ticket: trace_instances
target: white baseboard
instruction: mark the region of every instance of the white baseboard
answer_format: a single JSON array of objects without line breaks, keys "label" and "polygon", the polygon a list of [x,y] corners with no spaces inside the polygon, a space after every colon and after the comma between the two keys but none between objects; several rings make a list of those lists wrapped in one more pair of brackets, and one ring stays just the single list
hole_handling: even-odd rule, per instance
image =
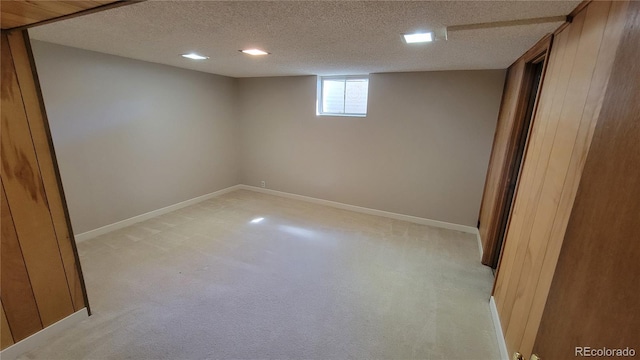
[{"label": "white baseboard", "polygon": [[197,197],[159,209],[155,210],[136,216],[108,225],[73,236],[76,242],[80,242],[126,227],[142,221],[180,209],[224,194],[241,188],[241,185],[236,185]]},{"label": "white baseboard", "polygon": [[8,347],[0,352],[0,359],[5,360],[12,360],[26,352],[36,348],[45,344],[50,338],[59,333],[74,326],[88,317],[88,313],[86,308],[83,308],[36,333]]},{"label": "white baseboard", "polygon": [[285,192],[245,185],[239,185],[239,188],[242,189],[264,193],[308,202],[356,212],[395,219],[414,223],[459,231],[468,233],[477,234],[477,228],[469,226],[462,225],[401,214],[384,211],[357,206],[321,199],[300,195]]},{"label": "white baseboard", "polygon": [[419,224],[460,231],[477,235],[479,240],[478,229],[474,227],[440,221],[368,208],[315,198],[311,197],[267,189],[246,185],[239,184],[214,192],[159,209],[92,230],[79,234],[75,235],[76,242],[80,242],[147,220],[151,218],[171,212],[236,190],[242,189],[264,193],[323,205],[346,210],[411,222]]},{"label": "white baseboard", "polygon": [[495,331],[497,339],[500,352],[500,356],[502,360],[509,360],[508,350],[507,349],[498,313],[497,308],[494,297],[491,295],[490,302],[490,308]]},{"label": "white baseboard", "polygon": [[482,261],[483,255],[483,245],[481,239],[480,232],[479,234],[479,229],[476,228],[476,233],[478,244],[480,256],[481,261]]}]

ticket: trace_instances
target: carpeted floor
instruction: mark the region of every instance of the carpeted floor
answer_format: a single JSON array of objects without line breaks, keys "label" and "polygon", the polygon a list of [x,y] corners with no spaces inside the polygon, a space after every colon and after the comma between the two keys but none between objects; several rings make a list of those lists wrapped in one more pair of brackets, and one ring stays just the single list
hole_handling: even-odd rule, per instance
[{"label": "carpeted floor", "polygon": [[499,359],[499,354],[488,303],[493,279],[490,269],[480,264],[477,243],[474,235],[336,209],[244,190],[239,190],[79,244],[79,250],[93,316],[53,339],[45,346],[23,355],[21,359],[451,359]]}]

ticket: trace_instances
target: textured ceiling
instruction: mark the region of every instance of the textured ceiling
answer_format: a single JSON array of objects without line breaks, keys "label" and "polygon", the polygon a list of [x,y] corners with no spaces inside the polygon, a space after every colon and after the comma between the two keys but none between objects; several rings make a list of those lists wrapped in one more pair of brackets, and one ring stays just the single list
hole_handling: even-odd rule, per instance
[{"label": "textured ceiling", "polygon": [[[562,22],[449,32],[448,41],[407,45],[401,39],[402,33],[443,28],[449,26],[565,15],[571,12],[581,1],[147,1],[30,29],[30,34],[34,39],[152,62],[235,77],[275,76],[316,74],[320,75],[466,69],[494,69],[507,67],[544,35],[555,30]],[[255,57],[239,53],[238,49],[260,47],[272,55]],[[211,56],[207,61],[186,60],[178,55],[193,52]]]}]

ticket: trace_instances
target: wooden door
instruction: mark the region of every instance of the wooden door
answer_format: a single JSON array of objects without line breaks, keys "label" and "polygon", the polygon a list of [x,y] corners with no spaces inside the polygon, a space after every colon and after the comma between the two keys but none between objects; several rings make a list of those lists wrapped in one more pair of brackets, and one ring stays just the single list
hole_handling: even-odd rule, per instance
[{"label": "wooden door", "polygon": [[[551,34],[540,41],[513,64],[509,67],[505,84],[487,176],[486,180],[478,223],[478,227],[483,247],[482,263],[493,268],[497,267],[505,232],[506,222],[509,216],[513,198],[514,187],[518,180],[520,171],[521,151],[526,143],[532,118],[536,111],[539,87],[546,69],[548,53],[552,40]],[[538,65],[542,65],[541,78],[537,78]]]},{"label": "wooden door", "polygon": [[572,23],[557,33],[549,56],[549,66],[546,72],[517,190],[493,293],[508,352],[521,352],[527,359],[531,356],[571,211],[596,122],[604,97],[604,92],[621,36],[628,2],[592,2],[573,17]]}]

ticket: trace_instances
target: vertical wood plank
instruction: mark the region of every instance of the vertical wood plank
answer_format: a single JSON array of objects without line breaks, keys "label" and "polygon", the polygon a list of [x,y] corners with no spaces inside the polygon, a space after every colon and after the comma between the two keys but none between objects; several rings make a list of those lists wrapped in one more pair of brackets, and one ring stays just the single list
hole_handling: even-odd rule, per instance
[{"label": "vertical wood plank", "polygon": [[[539,148],[534,148],[533,157],[527,158],[528,164],[524,165],[530,168],[529,180],[524,188],[528,201],[525,212],[520,221],[518,227],[510,228],[510,238],[518,238],[516,249],[515,258],[518,264],[511,269],[511,276],[506,290],[504,311],[506,324],[505,335],[506,342],[516,348],[520,343],[513,338],[513,331],[518,331],[508,327],[514,324],[510,320],[513,313],[513,306],[521,295],[518,291],[518,282],[530,272],[529,263],[524,262],[529,246],[535,216],[538,210],[542,189],[547,172],[554,140],[556,136],[564,103],[568,88],[571,71],[578,47],[578,40],[582,31],[584,18],[576,18],[568,29],[568,35],[565,53],[558,74],[559,79],[548,118],[543,120],[546,124],[545,132],[540,137],[539,141],[533,144],[539,144]],[[525,325],[517,323],[516,327]]]},{"label": "vertical wood plank", "polygon": [[599,114],[602,106],[610,72],[613,67],[614,56],[620,42],[626,12],[629,1],[617,1],[611,3],[596,63],[589,87],[589,91],[582,115],[581,122],[568,170],[569,175],[565,181],[560,197],[558,210],[554,218],[540,273],[525,329],[521,346],[523,353],[531,353],[538,331],[558,260],[565,233],[587,156]]},{"label": "vertical wood plank", "polygon": [[4,349],[15,343],[12,336],[11,330],[7,321],[7,320],[3,304],[0,303],[1,312],[0,333],[0,349]]},{"label": "vertical wood plank", "polygon": [[[505,230],[505,242],[501,262],[504,266],[499,265],[498,272],[493,292],[498,309],[502,310],[504,303],[504,299],[511,272],[507,271],[500,273],[499,268],[510,269],[514,266],[515,247],[513,241],[508,244],[506,242],[509,232],[513,228],[517,228],[517,222],[522,219],[521,213],[525,210],[528,199],[526,196],[522,196],[518,200],[518,194],[522,193],[519,189],[523,188],[530,177],[530,171],[529,167],[525,166],[525,162],[535,158],[535,151],[541,138],[539,134],[544,133],[547,123],[543,120],[548,115],[550,99],[555,92],[558,68],[564,52],[556,50],[550,52],[545,71],[545,75],[538,91],[538,107],[531,125],[521,167],[520,179],[516,185],[512,206],[510,219]],[[563,48],[562,44],[566,41],[566,37],[561,36],[555,38],[553,48]],[[505,322],[504,329],[508,325]]]},{"label": "vertical wood plank", "polygon": [[15,31],[7,35],[13,58],[18,81],[20,86],[39,167],[42,177],[47,203],[51,213],[56,236],[69,286],[71,290],[72,301],[76,311],[86,306],[84,296],[83,282],[81,279],[76,255],[75,242],[71,235],[70,226],[59,175],[54,164],[56,163],[46,117],[43,106],[40,89],[36,86],[37,82],[32,66],[33,58],[27,46],[28,36],[25,31],[19,32]]},{"label": "vertical wood plank", "polygon": [[640,55],[640,2],[630,1],[621,42],[618,48],[602,106],[566,233],[554,278],[534,349],[543,358],[557,359],[574,357],[575,346],[589,346],[596,349],[605,347],[611,349],[631,347],[637,350],[640,321],[637,310],[640,306],[640,296],[637,290],[640,252],[640,243],[637,239],[640,231],[640,166],[640,102],[640,66],[638,62]]},{"label": "vertical wood plank", "polygon": [[2,106],[1,123],[2,177],[10,209],[31,282],[43,325],[48,326],[74,312],[63,264],[46,198],[42,181],[25,112],[20,89],[16,76],[7,36],[2,33],[2,79],[1,96]]},{"label": "vertical wood plank", "polygon": [[621,37],[621,24],[628,2],[592,2],[574,17],[574,21],[556,36],[551,53],[548,72],[542,87],[541,98],[524,161],[521,178],[517,189],[502,260],[497,275],[494,293],[509,352],[518,351],[529,357],[533,350],[541,320],[562,244],[591,140],[615,54]]},{"label": "vertical wood plank", "polygon": [[[577,137],[593,74],[605,27],[610,6],[610,2],[596,2],[579,14],[577,20],[584,21],[583,31],[579,35],[576,56],[571,68],[571,74],[550,153],[540,191],[540,196],[533,220],[529,239],[523,259],[523,270],[517,283],[514,283],[516,296],[508,327],[507,338],[510,343],[515,344],[519,351],[527,356],[521,345],[531,305],[535,296],[546,248],[551,240],[550,235],[556,214],[561,211],[559,202],[563,188],[570,177],[579,177],[580,171],[572,174],[568,173],[572,153],[586,154],[585,149],[576,149],[576,142],[583,144],[583,140]],[[569,209],[572,204],[567,204]]]},{"label": "vertical wood plank", "polygon": [[11,327],[14,340],[19,341],[42,329],[42,324],[28,274],[18,240],[3,185],[0,180],[1,189],[1,225],[0,258],[1,282],[0,295],[7,316],[7,320]]},{"label": "vertical wood plank", "polygon": [[568,32],[564,31],[556,36],[551,50],[548,68],[540,93],[539,107],[532,124],[526,151],[521,168],[521,174],[515,193],[511,217],[506,232],[504,250],[500,266],[497,274],[494,295],[500,316],[501,324],[505,333],[509,322],[511,313],[510,308],[514,299],[507,296],[508,290],[514,276],[519,276],[519,272],[512,270],[522,266],[517,258],[517,251],[521,242],[527,239],[519,237],[524,223],[530,212],[530,203],[536,200],[531,194],[532,184],[535,176],[536,166],[539,160],[542,145],[549,126],[549,117],[560,82],[559,74],[564,60]]}]

